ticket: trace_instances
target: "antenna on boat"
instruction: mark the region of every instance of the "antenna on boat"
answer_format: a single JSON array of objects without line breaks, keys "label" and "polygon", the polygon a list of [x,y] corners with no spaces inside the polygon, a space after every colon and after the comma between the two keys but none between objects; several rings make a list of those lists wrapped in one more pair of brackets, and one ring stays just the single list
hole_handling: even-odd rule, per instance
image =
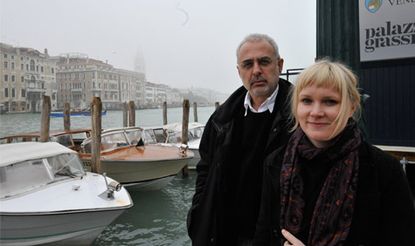
[{"label": "antenna on boat", "polygon": [[114,198],[114,191],[118,192],[119,191],[121,190],[122,186],[121,184],[115,181],[110,181],[112,182],[108,183],[106,174],[105,172],[102,174],[104,178],[106,184],[107,190],[100,194],[99,196],[104,199],[109,200],[115,199]]}]

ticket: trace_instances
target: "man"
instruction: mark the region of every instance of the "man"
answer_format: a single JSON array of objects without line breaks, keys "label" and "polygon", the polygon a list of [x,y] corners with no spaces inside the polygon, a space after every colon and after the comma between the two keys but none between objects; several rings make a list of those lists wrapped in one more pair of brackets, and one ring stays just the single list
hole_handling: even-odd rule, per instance
[{"label": "man", "polygon": [[188,216],[188,233],[194,245],[251,245],[260,206],[263,164],[264,159],[273,152],[278,151],[284,147],[288,139],[289,123],[288,117],[289,113],[288,97],[291,84],[287,81],[279,78],[283,64],[283,60],[279,54],[277,45],[273,39],[266,35],[260,34],[251,34],[244,39],[237,49],[237,69],[243,85],[230,96],[212,115],[206,125],[199,149],[201,159],[197,166],[197,172],[196,189]]}]

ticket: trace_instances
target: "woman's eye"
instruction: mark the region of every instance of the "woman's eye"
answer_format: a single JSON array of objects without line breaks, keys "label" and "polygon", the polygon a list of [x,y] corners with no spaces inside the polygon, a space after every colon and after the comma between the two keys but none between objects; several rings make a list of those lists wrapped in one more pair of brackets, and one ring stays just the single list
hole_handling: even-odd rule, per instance
[{"label": "woman's eye", "polygon": [[302,100],[301,98],[301,102],[304,104],[311,104],[312,102],[312,100],[307,98],[303,98]]},{"label": "woman's eye", "polygon": [[337,101],[332,99],[327,99],[329,100],[324,100],[324,104],[328,105],[329,106],[337,105],[339,103]]}]

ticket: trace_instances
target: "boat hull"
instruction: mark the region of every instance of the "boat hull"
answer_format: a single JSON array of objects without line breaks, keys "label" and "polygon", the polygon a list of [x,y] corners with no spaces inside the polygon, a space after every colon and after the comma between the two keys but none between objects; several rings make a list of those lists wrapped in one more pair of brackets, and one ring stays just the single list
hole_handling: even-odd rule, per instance
[{"label": "boat hull", "polygon": [[[70,116],[91,116],[91,111],[80,111],[78,112],[70,112]],[[50,112],[50,117],[64,117],[64,112],[60,111]],[[105,116],[107,112],[108,111],[102,111],[101,114],[103,116]]]},{"label": "boat hull", "polygon": [[27,215],[24,213],[10,215],[4,214],[0,215],[1,220],[0,223],[1,227],[0,244],[4,246],[21,245],[35,245],[53,243],[53,245],[90,245],[94,240],[105,228],[109,224],[122,213],[126,210],[120,209],[118,210],[95,211],[79,212],[72,212],[53,214],[31,214]]},{"label": "boat hull", "polygon": [[[157,161],[147,160],[101,160],[101,171],[122,184],[129,189],[138,189],[155,190],[163,188],[185,165],[187,165],[191,158],[182,158],[184,159],[161,160]],[[90,165],[89,161],[85,161],[86,166]]]},{"label": "boat hull", "polygon": [[[175,176],[181,169],[187,165],[194,155],[193,151],[187,151],[186,156],[182,156],[179,151],[179,149],[170,145],[163,145],[158,144],[154,145],[148,145],[140,147],[134,147],[130,146],[118,148],[105,153],[101,152],[100,165],[100,172],[105,173],[110,177],[116,180],[130,189],[134,188],[145,187],[148,189],[159,189],[169,182],[163,182]],[[79,154],[86,168],[91,170],[91,154]],[[156,182],[159,178],[161,182]]]}]

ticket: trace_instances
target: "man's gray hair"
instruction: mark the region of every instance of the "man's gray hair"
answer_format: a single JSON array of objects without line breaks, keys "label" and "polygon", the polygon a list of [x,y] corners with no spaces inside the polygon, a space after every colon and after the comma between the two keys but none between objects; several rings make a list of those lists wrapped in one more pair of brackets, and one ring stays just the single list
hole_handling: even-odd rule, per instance
[{"label": "man's gray hair", "polygon": [[254,34],[249,34],[249,35],[245,37],[239,45],[236,51],[237,58],[239,58],[239,52],[242,45],[248,42],[255,42],[264,40],[265,41],[269,43],[273,48],[275,52],[276,58],[278,59],[280,58],[278,46],[276,42],[269,36],[265,34],[253,33]]}]

